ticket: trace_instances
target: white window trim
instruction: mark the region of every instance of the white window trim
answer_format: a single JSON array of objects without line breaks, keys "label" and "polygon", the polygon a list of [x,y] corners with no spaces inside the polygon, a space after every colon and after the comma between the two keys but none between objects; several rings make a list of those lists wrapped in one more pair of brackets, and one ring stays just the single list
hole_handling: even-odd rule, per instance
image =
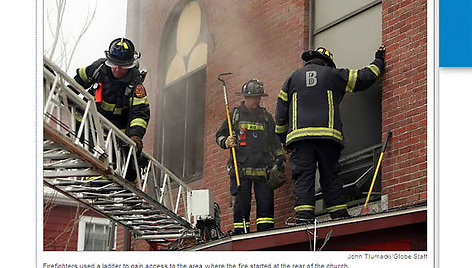
[{"label": "white window trim", "polygon": [[[89,223],[95,224],[108,225],[109,226],[111,221],[105,218],[95,217],[85,216],[81,216],[79,220],[78,232],[77,251],[84,251],[85,245],[85,232],[86,224]],[[114,241],[113,250],[116,250],[117,236],[117,228],[115,228]]]}]

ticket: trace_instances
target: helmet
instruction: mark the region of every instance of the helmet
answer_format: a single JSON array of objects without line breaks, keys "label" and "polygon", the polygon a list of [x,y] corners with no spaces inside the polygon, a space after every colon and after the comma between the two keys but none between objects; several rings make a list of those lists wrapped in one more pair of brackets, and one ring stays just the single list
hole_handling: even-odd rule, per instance
[{"label": "helmet", "polygon": [[302,53],[301,58],[306,62],[307,62],[316,58],[324,60],[327,64],[327,65],[331,67],[336,68],[336,66],[333,60],[333,54],[327,49],[323,47],[320,47],[315,50],[309,50]]},{"label": "helmet", "polygon": [[135,47],[131,40],[124,38],[117,38],[110,43],[109,50],[104,52],[107,59],[106,63],[108,66],[112,66],[116,65],[120,66],[124,68],[131,68],[135,66],[137,60],[140,56],[140,53],[135,51]]},{"label": "helmet", "polygon": [[251,79],[242,86],[241,93],[236,93],[236,95],[242,95],[248,97],[264,96],[268,96],[268,95],[264,93],[264,87],[262,82],[256,79]]}]

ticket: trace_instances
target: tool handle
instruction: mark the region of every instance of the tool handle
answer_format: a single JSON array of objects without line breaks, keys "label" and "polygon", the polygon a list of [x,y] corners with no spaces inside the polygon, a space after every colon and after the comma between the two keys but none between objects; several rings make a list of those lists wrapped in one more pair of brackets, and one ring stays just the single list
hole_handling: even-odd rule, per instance
[{"label": "tool handle", "polygon": [[389,138],[391,137],[392,133],[389,129],[386,134],[386,136],[383,146],[381,150],[381,152],[385,152],[388,142]]},{"label": "tool handle", "polygon": [[383,157],[385,151],[387,146],[388,142],[389,139],[392,134],[390,130],[388,131],[387,132],[386,136],[380,155],[377,164],[369,191],[367,197],[365,201],[364,208],[366,208],[370,198],[375,182]]},{"label": "tool handle", "polygon": [[[218,75],[218,80],[222,82],[223,84],[222,88],[223,90],[224,95],[225,107],[229,132],[230,137],[233,137],[233,132],[230,114],[228,99],[226,86],[225,82],[222,78],[222,76],[229,75],[233,73],[228,72],[226,73],[222,73]],[[235,173],[236,177],[237,187],[240,187],[239,169],[238,168],[236,156],[236,152],[234,147],[232,147],[231,150],[233,160],[233,164],[235,169]]]},{"label": "tool handle", "polygon": [[[239,171],[237,163],[235,148],[233,146],[231,149],[233,161],[233,163],[235,170],[236,180],[238,188],[240,186]],[[231,120],[230,115],[229,107],[226,103],[225,107],[226,111],[228,125],[230,138],[231,137],[233,137],[233,133]]]}]

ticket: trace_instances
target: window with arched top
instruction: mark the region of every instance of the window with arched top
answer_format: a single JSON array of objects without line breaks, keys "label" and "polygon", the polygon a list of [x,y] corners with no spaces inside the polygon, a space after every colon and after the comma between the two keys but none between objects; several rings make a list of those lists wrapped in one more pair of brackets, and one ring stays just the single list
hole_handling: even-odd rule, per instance
[{"label": "window with arched top", "polygon": [[205,16],[198,1],[180,1],[175,7],[167,22],[162,41],[160,53],[160,84],[161,92],[159,102],[159,117],[157,136],[157,156],[165,166],[186,182],[193,181],[202,178],[203,162],[203,149],[205,94],[207,55],[207,30]]}]

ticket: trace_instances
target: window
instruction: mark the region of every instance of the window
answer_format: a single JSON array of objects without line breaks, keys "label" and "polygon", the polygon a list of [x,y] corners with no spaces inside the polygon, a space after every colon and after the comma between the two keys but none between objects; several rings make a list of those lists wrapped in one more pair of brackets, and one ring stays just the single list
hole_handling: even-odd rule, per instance
[{"label": "window", "polygon": [[116,250],[116,228],[112,225],[108,219],[100,218],[96,217],[82,216],[79,221],[78,240],[78,245],[77,247],[78,251],[101,251]]},{"label": "window", "polygon": [[[357,69],[368,65],[374,58],[375,51],[382,42],[382,1],[363,0],[355,1],[333,0],[314,0],[314,19],[313,48],[323,46],[333,51],[335,64],[339,67]],[[340,108],[343,122],[343,129],[345,136],[345,148],[342,155],[347,155],[358,151],[381,142],[381,84],[378,83],[365,91],[352,94],[346,94]]]},{"label": "window", "polygon": [[[312,49],[322,46],[332,50],[337,67],[356,69],[364,67],[372,61],[376,50],[382,42],[382,0],[359,0],[355,1],[335,0],[315,0],[311,14],[313,23],[312,28]],[[381,133],[382,129],[381,120],[381,81],[379,81],[370,88],[365,91],[352,94],[346,94],[341,104],[340,109],[345,139],[345,148],[340,160],[341,170],[339,175],[342,179],[350,201],[355,203],[366,197],[365,193],[369,188],[373,173],[372,165],[376,163],[379,153],[378,146],[381,142]],[[372,198],[374,199],[379,197],[381,183],[380,176],[376,180],[376,184]],[[317,192],[317,199],[321,202],[318,179],[316,184]]]},{"label": "window", "polygon": [[205,18],[198,1],[181,1],[175,8],[174,16],[170,17],[165,31],[160,55],[161,77],[161,88],[159,104],[160,114],[157,134],[158,138],[157,145],[158,159],[175,174],[187,182],[193,181],[202,178],[203,164],[203,150],[205,94],[206,78],[207,50],[206,37],[207,32]]}]

